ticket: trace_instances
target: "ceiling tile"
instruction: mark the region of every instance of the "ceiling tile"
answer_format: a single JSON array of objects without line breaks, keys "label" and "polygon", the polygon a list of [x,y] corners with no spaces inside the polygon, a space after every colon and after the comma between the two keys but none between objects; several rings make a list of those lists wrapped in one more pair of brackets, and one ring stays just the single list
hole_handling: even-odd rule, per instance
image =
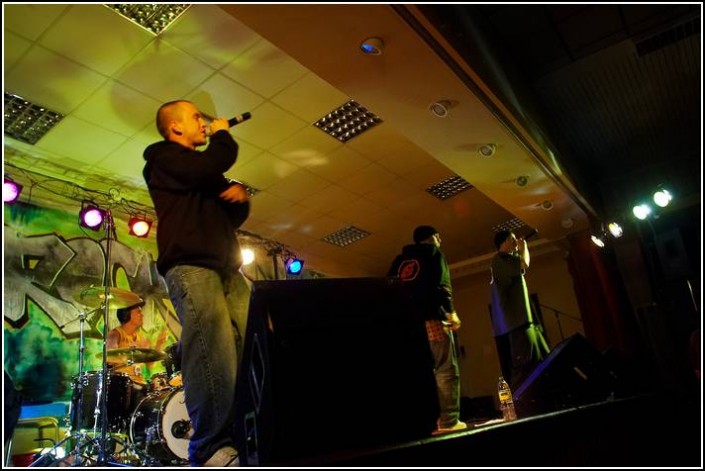
[{"label": "ceiling tile", "polygon": [[306,222],[300,225],[296,230],[314,239],[319,240],[331,233],[335,232],[345,225],[341,220],[328,215],[324,215]]},{"label": "ceiling tile", "polygon": [[[242,114],[255,108],[264,102],[263,98],[235,82],[231,79],[219,73],[217,73],[198,86],[196,90],[190,93],[187,99],[194,102],[202,112],[214,117],[220,117],[231,118]],[[217,97],[218,102],[214,103],[214,97]]]},{"label": "ceiling tile", "polygon": [[326,187],[319,192],[302,199],[300,202],[303,206],[320,211],[322,213],[327,213],[332,211],[340,206],[351,202],[359,198],[358,196],[343,188],[337,185],[333,184]]},{"label": "ceiling tile", "polygon": [[319,177],[304,169],[300,169],[266,189],[273,194],[293,201],[297,201],[317,193],[332,183]]},{"label": "ceiling tile", "polygon": [[234,128],[233,133],[236,138],[240,136],[249,142],[265,150],[269,150],[273,146],[306,127],[307,123],[275,105],[266,102],[252,111],[252,119],[241,124]]},{"label": "ceiling tile", "polygon": [[290,201],[266,192],[260,192],[251,199],[251,214],[260,221],[264,221],[270,218],[276,214],[287,210],[294,204]]},{"label": "ceiling tile", "polygon": [[401,178],[396,178],[396,179],[366,195],[366,198],[382,206],[388,207],[394,204],[419,195],[424,191]]},{"label": "ceiling tile", "polygon": [[372,163],[346,178],[339,181],[338,184],[354,193],[361,195],[365,195],[385,187],[395,180],[398,177],[378,164]]},{"label": "ceiling tile", "polygon": [[428,153],[410,142],[406,145],[394,150],[377,161],[377,163],[398,175],[405,175],[423,166],[435,161]]},{"label": "ceiling tile", "polygon": [[129,137],[137,133],[146,126],[154,122],[156,113],[161,103],[154,99],[112,80],[108,80],[89,98],[74,111],[73,115],[86,121],[92,122],[111,130]]},{"label": "ceiling tile", "polygon": [[43,149],[83,162],[85,168],[99,162],[127,139],[123,136],[72,116],[67,116],[36,144]]},{"label": "ceiling tile", "polygon": [[101,4],[85,4],[73,6],[50,27],[40,40],[40,44],[99,73],[110,76],[127,63],[153,39],[153,35]]},{"label": "ceiling tile", "polygon": [[381,212],[383,208],[376,204],[364,198],[359,198],[347,204],[342,204],[327,215],[344,221],[345,225],[353,225],[365,231],[370,232],[365,223],[366,221],[374,219],[376,213]]},{"label": "ceiling tile", "polygon": [[298,204],[293,204],[284,211],[279,212],[275,215],[264,220],[263,223],[271,228],[272,233],[277,234],[281,232],[286,232],[290,231],[303,233],[301,227],[322,216],[319,212],[302,206]]},{"label": "ceiling tile", "polygon": [[15,64],[28,50],[32,44],[31,42],[17,35],[10,32],[5,32],[4,39],[4,53],[3,57],[4,71],[6,74]]},{"label": "ceiling tile", "polygon": [[299,166],[312,170],[315,168],[326,165],[330,158],[327,154],[341,147],[342,143],[312,126],[307,126],[298,132],[270,149],[271,153]]},{"label": "ceiling tile", "polygon": [[364,155],[370,160],[375,161],[398,150],[400,150],[408,146],[410,141],[387,123],[383,123],[379,124],[362,134],[346,142],[349,147]]},{"label": "ceiling tile", "polygon": [[162,36],[164,40],[204,62],[215,69],[219,69],[256,43],[259,39],[258,35],[231,16],[224,14],[218,5],[192,4],[177,21],[164,32]]},{"label": "ceiling tile", "polygon": [[430,186],[438,183],[448,178],[455,176],[455,173],[443,164],[435,160],[431,160],[430,162],[409,172],[404,175],[404,178],[412,184],[424,190]]},{"label": "ceiling tile", "polygon": [[228,177],[244,182],[249,185],[260,190],[264,190],[295,173],[298,169],[298,167],[290,163],[271,154],[265,152],[257,156],[257,157],[242,165],[237,162],[225,175]]},{"label": "ceiling tile", "polygon": [[[40,46],[34,46],[28,52],[5,77],[5,90],[19,95],[28,100],[62,114],[67,114],[74,109],[106,81],[106,77],[94,72]],[[41,80],[36,79],[41,76]]]},{"label": "ceiling tile", "polygon": [[[3,3],[3,21],[4,27],[8,30],[16,33],[30,40],[35,40],[60,16],[63,11],[67,9],[67,5],[58,5],[44,4],[40,5],[24,4],[7,4]],[[32,21],[27,21],[30,17]]]},{"label": "ceiling tile", "polygon": [[[342,144],[341,146],[327,155],[322,160],[320,165],[311,166],[307,168],[312,172],[332,182],[336,182],[353,174],[366,166],[370,165],[370,161],[357,152]],[[322,131],[315,129],[314,130],[328,139],[334,140],[329,136],[325,135]]]},{"label": "ceiling tile", "polygon": [[213,74],[214,70],[166,42],[155,39],[120,70],[113,76],[119,81],[135,89],[164,102],[182,98],[197,87],[208,77]]},{"label": "ceiling tile", "polygon": [[241,167],[255,159],[261,154],[263,153],[263,150],[251,144],[243,139],[239,138],[236,141],[238,145],[238,153],[236,162],[237,168]]},{"label": "ceiling tile", "polygon": [[310,72],[271,98],[271,101],[294,114],[309,123],[314,123],[322,117],[348,101],[349,97],[314,74]]},{"label": "ceiling tile", "polygon": [[268,99],[306,74],[309,71],[266,40],[262,39],[222,69],[222,73]]},{"label": "ceiling tile", "polygon": [[96,171],[100,171],[119,176],[131,180],[138,186],[146,188],[142,173],[145,162],[143,155],[145,148],[142,142],[130,138],[121,144],[103,159],[97,162],[93,168]]}]

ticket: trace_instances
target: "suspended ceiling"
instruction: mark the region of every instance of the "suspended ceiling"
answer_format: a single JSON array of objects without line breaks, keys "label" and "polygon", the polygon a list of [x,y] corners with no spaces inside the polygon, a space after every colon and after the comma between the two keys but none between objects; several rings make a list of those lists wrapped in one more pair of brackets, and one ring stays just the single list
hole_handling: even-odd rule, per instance
[{"label": "suspended ceiling", "polygon": [[[419,224],[432,224],[442,232],[444,253],[456,265],[491,254],[493,228],[514,218],[539,229],[540,242],[550,244],[588,226],[590,219],[601,216],[602,203],[586,190],[579,169],[546,135],[551,129],[539,127],[481,65],[460,47],[434,16],[412,5],[192,5],[167,31],[156,37],[101,5],[4,4],[4,90],[67,115],[57,126],[33,146],[4,136],[5,172],[33,186],[33,198],[67,208],[76,201],[43,189],[42,176],[60,179],[113,195],[114,200],[151,204],[141,174],[143,148],[159,139],[153,124],[155,111],[162,102],[179,98],[190,99],[209,115],[230,117],[249,110],[254,117],[230,130],[241,146],[238,162],[227,174],[259,190],[252,199],[252,213],[243,230],[281,242],[307,261],[307,266],[335,276],[382,276],[402,244],[410,243],[412,229]],[[313,126],[314,121],[352,98],[382,118],[383,123],[343,144]],[[425,188],[453,175],[463,176],[474,187],[442,202],[429,194]],[[371,234],[343,248],[321,240],[327,235],[350,224]],[[384,52],[378,56],[363,55],[357,46],[370,35],[384,39]],[[442,119],[429,112],[429,104],[441,100],[451,103],[448,115]],[[490,143],[497,147],[492,158],[481,157],[477,147]],[[586,57],[574,57],[566,67],[587,67]],[[519,176],[529,177],[525,187],[515,184]]]}]

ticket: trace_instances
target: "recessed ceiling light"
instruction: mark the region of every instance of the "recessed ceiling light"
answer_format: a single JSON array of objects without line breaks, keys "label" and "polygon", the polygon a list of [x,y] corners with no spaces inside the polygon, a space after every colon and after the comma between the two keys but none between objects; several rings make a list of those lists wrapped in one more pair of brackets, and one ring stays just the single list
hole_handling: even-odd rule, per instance
[{"label": "recessed ceiling light", "polygon": [[360,48],[365,54],[372,55],[381,55],[383,50],[384,43],[381,38],[375,37],[371,37],[366,39],[360,44]]},{"label": "recessed ceiling light", "polygon": [[425,190],[440,200],[444,200],[456,195],[461,192],[473,188],[473,185],[461,177],[456,175],[456,176],[448,178],[436,184],[430,186]]},{"label": "recessed ceiling light", "polygon": [[370,235],[370,233],[354,226],[348,226],[324,237],[322,240],[331,244],[344,247]]},{"label": "recessed ceiling light", "polygon": [[504,230],[513,231],[522,227],[527,224],[520,219],[516,217],[495,226],[491,228],[494,232],[498,232]]},{"label": "recessed ceiling light", "polygon": [[351,100],[343,105],[332,111],[314,123],[314,125],[323,131],[342,142],[345,142],[352,138],[357,136],[383,121],[373,113],[361,106],[355,100]]},{"label": "recessed ceiling light", "polygon": [[30,102],[19,96],[5,92],[4,95],[4,133],[14,138],[28,143],[33,145],[38,141],[65,116],[41,106]]},{"label": "recessed ceiling light", "polygon": [[442,118],[446,117],[448,115],[451,105],[450,101],[446,100],[442,100],[432,103],[429,107],[430,111],[437,117]]},{"label": "recessed ceiling light", "polygon": [[159,35],[190,7],[190,4],[106,4],[105,6],[111,9],[155,35]]},{"label": "recessed ceiling light", "polygon": [[496,145],[494,144],[483,144],[478,147],[478,153],[482,156],[487,158],[491,157],[495,154],[496,150]]},{"label": "recessed ceiling light", "polygon": [[526,185],[528,183],[529,177],[525,175],[523,175],[516,178],[515,182],[517,186],[522,187]]}]

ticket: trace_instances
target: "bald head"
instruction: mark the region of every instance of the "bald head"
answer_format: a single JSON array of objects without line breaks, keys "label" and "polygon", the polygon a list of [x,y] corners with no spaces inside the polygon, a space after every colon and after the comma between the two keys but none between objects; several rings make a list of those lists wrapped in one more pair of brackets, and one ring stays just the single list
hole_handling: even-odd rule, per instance
[{"label": "bald head", "polygon": [[183,105],[190,102],[183,100],[176,100],[164,104],[158,109],[156,121],[158,132],[167,140],[169,136],[169,130],[170,124],[174,121],[183,121],[184,106]]}]

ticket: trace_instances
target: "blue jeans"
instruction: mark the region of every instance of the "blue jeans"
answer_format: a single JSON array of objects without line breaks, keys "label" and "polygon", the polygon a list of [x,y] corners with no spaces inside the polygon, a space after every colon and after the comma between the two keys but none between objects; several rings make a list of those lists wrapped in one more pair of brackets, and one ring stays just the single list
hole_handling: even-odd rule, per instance
[{"label": "blue jeans", "polygon": [[238,359],[224,283],[217,271],[195,266],[181,265],[170,268],[165,277],[169,295],[182,325],[181,344],[181,362],[186,404],[193,431],[189,445],[189,460],[192,465],[201,465],[223,446],[233,446],[232,429],[234,418],[234,406],[235,384]]},{"label": "blue jeans", "polygon": [[454,426],[459,421],[460,396],[459,369],[452,332],[445,328],[446,337],[442,340],[429,340],[432,354],[434,361],[434,369],[438,393],[440,409],[440,417],[438,423],[439,427],[446,428]]}]

